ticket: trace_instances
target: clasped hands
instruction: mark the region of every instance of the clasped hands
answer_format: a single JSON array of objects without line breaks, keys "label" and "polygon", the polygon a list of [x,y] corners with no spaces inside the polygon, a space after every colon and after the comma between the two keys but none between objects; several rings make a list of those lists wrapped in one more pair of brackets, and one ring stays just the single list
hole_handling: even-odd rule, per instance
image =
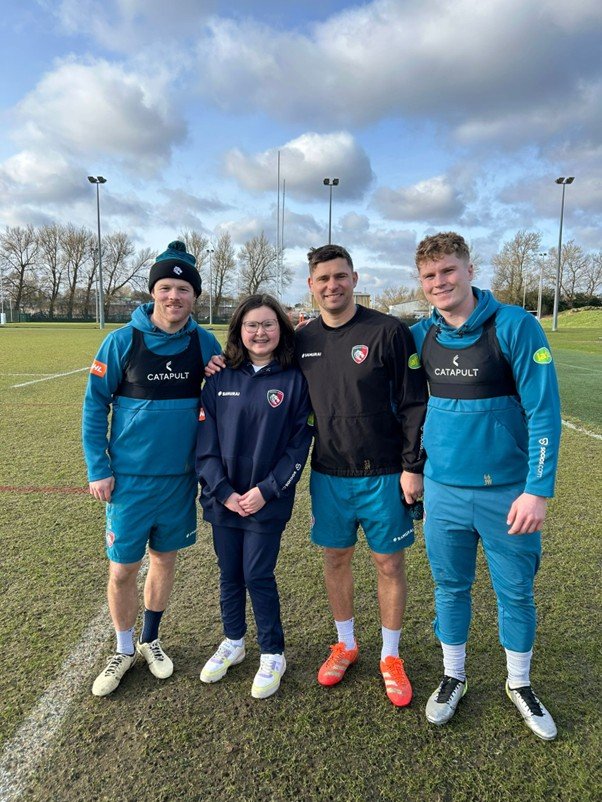
[{"label": "clasped hands", "polygon": [[266,503],[259,489],[254,487],[242,495],[235,492],[230,495],[224,503],[227,508],[243,517],[254,514],[260,510]]}]

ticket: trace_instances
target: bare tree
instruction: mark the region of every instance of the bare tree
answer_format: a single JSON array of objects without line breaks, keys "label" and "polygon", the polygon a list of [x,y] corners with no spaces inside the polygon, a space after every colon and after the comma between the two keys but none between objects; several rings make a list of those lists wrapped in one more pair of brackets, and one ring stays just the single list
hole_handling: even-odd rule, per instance
[{"label": "bare tree", "polygon": [[213,315],[215,315],[224,297],[228,292],[232,286],[236,269],[236,263],[234,249],[232,245],[230,234],[226,232],[219,237],[212,255],[212,277]]},{"label": "bare tree", "polygon": [[74,309],[79,288],[83,282],[86,289],[83,313],[87,317],[89,307],[91,290],[96,277],[97,247],[97,240],[90,230],[83,227],[77,228],[69,223],[62,231],[61,243],[67,278],[67,317],[71,320],[74,315]]},{"label": "bare tree", "polygon": [[54,319],[57,300],[63,287],[63,274],[65,266],[61,245],[62,237],[62,227],[56,224],[50,224],[41,227],[38,231],[39,257],[38,263],[41,277],[41,287],[48,300],[48,315],[49,319]]},{"label": "bare tree", "polygon": [[410,288],[404,285],[400,285],[397,287],[386,287],[381,294],[377,295],[374,300],[374,307],[383,312],[388,313],[389,307],[413,299],[422,297],[421,289],[415,288]]},{"label": "bare tree", "polygon": [[583,291],[585,295],[592,297],[598,294],[602,286],[602,251],[590,255],[590,263],[588,271],[583,284]]},{"label": "bare tree", "polygon": [[137,253],[129,236],[124,232],[118,232],[110,235],[103,239],[103,273],[105,318],[108,318],[111,306],[115,301],[124,287],[129,286],[135,289],[143,288],[146,277],[146,271],[152,261],[152,251],[146,247]]},{"label": "bare tree", "polygon": [[[569,309],[574,306],[576,296],[581,292],[585,292],[590,283],[592,268],[592,256],[584,252],[582,248],[576,244],[573,239],[562,245],[560,265],[560,297]],[[554,287],[558,266],[558,249],[551,249],[550,253],[548,279]]]},{"label": "bare tree", "polygon": [[179,238],[185,243],[187,252],[194,256],[196,260],[196,266],[204,284],[206,275],[205,267],[208,262],[209,255],[208,251],[210,244],[208,237],[194,230],[187,229],[180,234]]},{"label": "bare tree", "polygon": [[257,293],[260,289],[266,291],[277,290],[279,277],[279,268],[278,251],[267,239],[263,231],[260,236],[256,236],[246,242],[239,251],[238,255],[240,284],[239,289],[241,295],[249,295]]},{"label": "bare tree", "polygon": [[31,224],[25,227],[6,227],[4,231],[0,236],[0,258],[8,269],[6,276],[7,282],[12,291],[15,312],[19,312],[23,304],[24,294],[28,287],[35,287],[37,283],[33,274],[39,248],[37,232]]},{"label": "bare tree", "polygon": [[504,243],[502,250],[493,257],[494,275],[492,283],[492,289],[499,300],[511,304],[522,305],[526,290],[534,288],[538,282],[537,256],[540,249],[541,233],[534,231],[527,231],[523,229],[517,232],[513,239]]}]

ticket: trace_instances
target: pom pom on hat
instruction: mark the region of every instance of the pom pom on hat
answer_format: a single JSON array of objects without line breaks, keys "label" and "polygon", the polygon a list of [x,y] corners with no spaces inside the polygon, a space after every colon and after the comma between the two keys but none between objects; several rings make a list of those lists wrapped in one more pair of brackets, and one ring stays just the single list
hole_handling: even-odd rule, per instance
[{"label": "pom pom on hat", "polygon": [[200,295],[202,286],[200,275],[196,267],[196,258],[191,254],[187,253],[185,244],[180,241],[173,241],[168,245],[167,250],[156,257],[155,264],[151,267],[149,275],[149,292],[151,292],[155,283],[160,279],[174,278],[186,281],[192,285],[196,298]]}]

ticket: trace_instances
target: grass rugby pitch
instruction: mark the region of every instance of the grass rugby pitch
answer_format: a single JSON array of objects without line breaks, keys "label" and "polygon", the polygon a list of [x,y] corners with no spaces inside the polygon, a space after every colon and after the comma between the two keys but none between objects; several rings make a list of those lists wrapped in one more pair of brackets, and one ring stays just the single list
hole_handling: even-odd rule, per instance
[{"label": "grass rugby pitch", "polygon": [[[327,691],[316,684],[315,673],[334,637],[322,581],[320,553],[308,544],[309,500],[306,475],[299,489],[294,517],[286,531],[278,570],[289,666],[279,693],[267,700],[252,700],[249,690],[259,657],[250,616],[248,658],[216,685],[202,685],[198,671],[221,638],[216,568],[208,527],[201,523],[197,545],[181,554],[173,601],[162,626],[162,638],[177,667],[172,679],[159,683],[142,664],[134,667],[113,697],[95,699],[89,686],[113,645],[108,616],[100,650],[81,641],[103,606],[106,576],[102,507],[87,495],[80,441],[81,402],[89,363],[103,335],[92,327],[36,327],[0,328],[1,463],[0,534],[3,617],[0,646],[5,662],[0,677],[0,746],[8,773],[45,746],[34,774],[17,786],[0,785],[0,800],[170,800],[263,801],[306,800],[466,802],[577,801],[599,800],[600,750],[600,565],[602,440],[564,427],[558,487],[544,531],[544,557],[536,588],[540,625],[532,675],[534,685],[555,716],[560,733],[556,743],[541,743],[524,727],[504,693],[504,655],[497,641],[495,602],[483,560],[479,559],[468,661],[470,689],[452,722],[441,730],[427,725],[423,705],[440,678],[440,651],[432,633],[432,587],[420,531],[407,556],[410,594],[401,648],[415,692],[409,709],[395,710],[387,700],[378,670],[380,643],[374,572],[363,544],[355,557],[357,626],[362,655],[341,685]],[[602,325],[600,312],[563,326],[549,335],[560,378],[564,418],[596,435],[602,433]],[[28,753],[9,752],[22,722],[43,714],[36,705],[76,647],[91,667],[66,695],[60,728],[50,744],[30,743]]]}]

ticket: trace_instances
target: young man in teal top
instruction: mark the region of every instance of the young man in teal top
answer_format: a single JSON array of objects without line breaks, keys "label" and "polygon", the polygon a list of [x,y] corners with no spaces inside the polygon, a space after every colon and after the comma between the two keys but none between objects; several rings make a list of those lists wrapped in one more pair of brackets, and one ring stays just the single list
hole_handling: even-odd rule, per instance
[{"label": "young man in teal top", "polygon": [[432,316],[415,324],[411,329],[429,382],[430,396],[423,441],[427,459],[424,470],[425,494],[425,542],[435,584],[435,631],[443,650],[444,678],[426,703],[427,720],[442,725],[451,719],[467,689],[465,659],[471,612],[471,587],[474,580],[477,543],[482,542],[498,604],[499,638],[505,650],[508,674],[505,690],[532,731],[543,740],[552,740],[558,734],[552,717],[532,690],[529,673],[536,626],[533,586],[541,555],[540,528],[546,516],[547,499],[553,495],[561,428],[559,395],[555,371],[545,335],[537,320],[522,308],[498,303],[491,293],[471,287],[473,268],[465,240],[453,231],[424,238],[417,248],[416,259],[422,290],[434,309]]},{"label": "young man in teal top", "polygon": [[[91,495],[107,504],[106,547],[109,563],[108,602],[117,638],[117,650],[92,686],[92,694],[102,697],[114,691],[139,654],[145,658],[153,675],[163,680],[173,673],[173,664],[162,648],[157,631],[172,590],[177,552],[196,541],[196,495],[195,452],[201,387],[205,363],[222,349],[214,336],[197,325],[190,315],[202,287],[194,256],[186,252],[184,244],[176,240],[159,256],[150,271],[149,290],[153,301],[134,310],[131,323],[109,334],[103,341],[90,370],[83,411],[83,443]],[[134,645],[134,628],[138,608],[137,575],[148,543],[149,565],[144,592],[145,611],[141,637]]]}]

